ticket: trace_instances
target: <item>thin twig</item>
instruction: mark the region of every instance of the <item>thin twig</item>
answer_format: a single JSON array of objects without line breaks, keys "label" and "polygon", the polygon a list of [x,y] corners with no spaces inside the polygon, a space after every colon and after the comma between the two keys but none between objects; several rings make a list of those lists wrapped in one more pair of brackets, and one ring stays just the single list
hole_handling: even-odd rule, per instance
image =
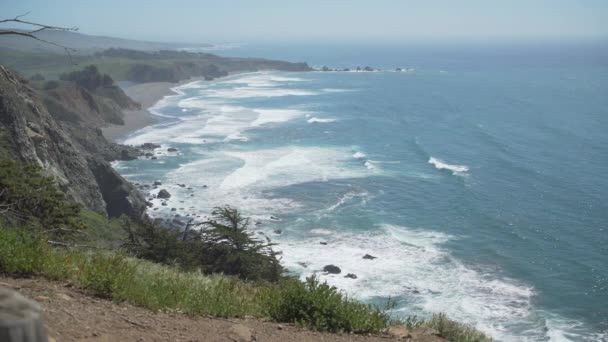
[{"label": "thin twig", "polygon": [[11,29],[0,29],[0,35],[14,35],[26,37],[51,45],[58,47],[63,48],[65,52],[69,57],[72,64],[74,64],[71,53],[76,51],[75,49],[64,46],[35,36],[35,34],[46,30],[62,31],[66,32],[71,31],[73,32],[79,29],[76,27],[62,27],[43,24],[22,20],[20,18],[28,15],[31,12],[27,12],[10,19],[4,19],[0,20],[0,24],[5,23],[16,23],[33,26],[38,28],[27,31],[25,29],[24,31]]}]

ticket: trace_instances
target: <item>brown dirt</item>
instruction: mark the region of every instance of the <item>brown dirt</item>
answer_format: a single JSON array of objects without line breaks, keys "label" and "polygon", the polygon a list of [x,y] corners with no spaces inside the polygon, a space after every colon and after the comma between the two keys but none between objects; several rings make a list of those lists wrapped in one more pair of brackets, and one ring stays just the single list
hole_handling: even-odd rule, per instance
[{"label": "brown dirt", "polygon": [[387,336],[367,336],[348,334],[328,334],[309,331],[290,324],[281,324],[253,319],[224,319],[201,317],[190,317],[182,314],[158,313],[124,303],[114,303],[110,301],[90,296],[66,283],[52,282],[42,279],[17,279],[0,277],[0,287],[13,288],[22,294],[39,302],[42,306],[48,333],[52,340],[59,342],[68,341],[110,342],[121,341],[260,341],[276,342],[299,341],[347,341],[386,342],[394,339]]}]

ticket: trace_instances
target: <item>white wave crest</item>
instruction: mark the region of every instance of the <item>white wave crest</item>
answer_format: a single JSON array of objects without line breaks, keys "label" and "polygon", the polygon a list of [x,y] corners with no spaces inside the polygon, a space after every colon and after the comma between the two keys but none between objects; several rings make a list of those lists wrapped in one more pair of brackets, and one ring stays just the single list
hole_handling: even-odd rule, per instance
[{"label": "white wave crest", "polygon": [[366,154],[361,152],[358,152],[358,151],[353,154],[353,158],[358,159],[362,159],[366,157]]},{"label": "white wave crest", "polygon": [[314,117],[307,120],[308,123],[326,123],[335,122],[336,120],[337,119],[329,118],[320,118]]},{"label": "white wave crest", "polygon": [[289,121],[296,118],[303,116],[307,114],[307,112],[301,110],[293,109],[253,109],[259,115],[257,119],[251,123],[251,126],[258,126],[269,123],[277,123]]},{"label": "white wave crest", "polygon": [[465,165],[458,165],[445,163],[445,162],[439,159],[432,157],[431,156],[428,162],[429,163],[433,165],[434,165],[436,169],[441,170],[445,169],[451,171],[455,174],[459,173],[463,173],[469,171],[469,167]]}]

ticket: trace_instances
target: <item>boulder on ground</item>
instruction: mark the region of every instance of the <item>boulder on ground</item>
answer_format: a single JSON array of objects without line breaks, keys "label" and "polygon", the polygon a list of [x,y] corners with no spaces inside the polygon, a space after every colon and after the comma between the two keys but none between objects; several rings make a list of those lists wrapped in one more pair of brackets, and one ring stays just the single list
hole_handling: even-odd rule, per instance
[{"label": "boulder on ground", "polygon": [[228,336],[232,341],[241,342],[249,342],[256,341],[255,334],[251,330],[251,329],[241,324],[235,324],[229,329]]},{"label": "boulder on ground", "polygon": [[331,265],[326,265],[323,269],[323,271],[332,274],[337,274],[341,273],[341,269],[337,266],[333,265],[329,264]]}]

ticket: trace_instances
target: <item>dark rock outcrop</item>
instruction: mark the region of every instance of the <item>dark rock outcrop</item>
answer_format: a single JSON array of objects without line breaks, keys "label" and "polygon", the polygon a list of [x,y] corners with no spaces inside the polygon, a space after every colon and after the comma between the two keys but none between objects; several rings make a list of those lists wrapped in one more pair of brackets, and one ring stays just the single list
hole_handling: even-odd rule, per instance
[{"label": "dark rock outcrop", "polygon": [[372,260],[378,258],[369,254],[365,254],[363,257],[363,259],[365,259]]},{"label": "dark rock outcrop", "polygon": [[111,217],[118,217],[123,214],[133,217],[137,217],[141,218],[142,213],[145,212],[147,206],[145,200],[136,190],[135,186],[130,183],[125,181],[106,161],[94,158],[89,161],[89,165],[97,182],[104,201],[105,201],[107,214]]},{"label": "dark rock outcrop", "polygon": [[171,194],[165,189],[161,189],[158,193],[157,197],[161,199],[167,199],[171,197]]},{"label": "dark rock outcrop", "polygon": [[341,273],[341,269],[337,266],[333,265],[329,264],[331,265],[326,265],[323,269],[324,272],[331,274],[337,274]]},{"label": "dark rock outcrop", "polygon": [[358,278],[357,275],[356,275],[352,273],[347,273],[349,274],[345,275],[345,278],[356,279]]}]

